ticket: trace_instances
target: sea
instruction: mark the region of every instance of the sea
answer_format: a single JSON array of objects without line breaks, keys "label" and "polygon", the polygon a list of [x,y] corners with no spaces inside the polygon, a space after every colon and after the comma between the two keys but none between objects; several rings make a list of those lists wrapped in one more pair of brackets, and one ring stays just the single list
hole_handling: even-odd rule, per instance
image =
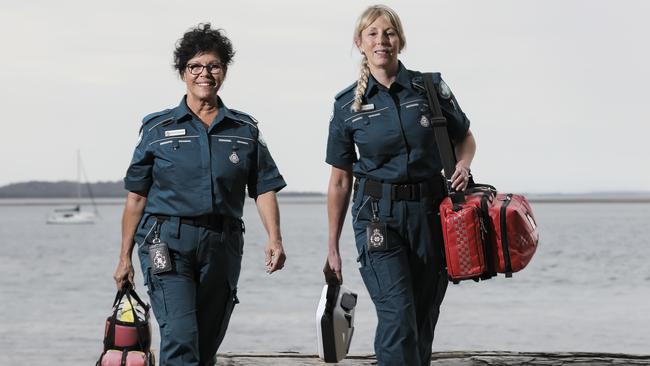
[{"label": "sea", "polygon": [[[541,237],[538,250],[528,267],[511,278],[499,277],[477,283],[471,281],[449,286],[437,327],[433,350],[588,352],[650,354],[650,203],[582,202],[560,202],[532,202]],[[101,352],[105,318],[109,315],[116,290],[112,275],[117,263],[120,244],[120,223],[123,200],[99,200],[100,217],[94,225],[46,225],[46,218],[53,209],[73,204],[64,200],[0,200],[0,365],[93,365]],[[270,275],[265,272],[263,249],[267,240],[253,201],[246,202],[244,219],[246,223],[245,246],[238,295],[241,302],[236,307],[225,339],[220,349],[221,353],[282,352],[317,353],[316,309],[324,283],[322,271],[327,251],[327,222],[325,197],[280,197],[282,230],[287,259],[284,270]],[[372,354],[377,315],[359,274],[349,215],[341,238],[344,284],[359,294],[350,354]],[[137,258],[134,254],[137,292],[147,298]],[[153,318],[154,350],[159,348],[158,328]]]}]

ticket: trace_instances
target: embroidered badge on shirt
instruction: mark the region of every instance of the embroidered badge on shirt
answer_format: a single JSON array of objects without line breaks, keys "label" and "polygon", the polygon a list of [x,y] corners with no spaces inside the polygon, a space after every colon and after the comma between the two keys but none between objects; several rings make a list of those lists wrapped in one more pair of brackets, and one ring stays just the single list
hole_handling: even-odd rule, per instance
[{"label": "embroidered badge on shirt", "polygon": [[237,155],[236,151],[233,151],[229,157],[230,162],[234,164],[240,163],[239,162],[240,160],[238,154]]},{"label": "embroidered badge on shirt", "polygon": [[421,126],[426,128],[430,126],[430,122],[426,115],[422,115],[420,121],[419,121]]},{"label": "embroidered badge on shirt", "polygon": [[361,106],[361,111],[371,111],[375,109],[375,105],[373,104],[366,104]]},{"label": "embroidered badge on shirt", "polygon": [[186,135],[186,130],[184,129],[179,129],[175,130],[169,130],[165,131],[165,137],[183,136]]}]

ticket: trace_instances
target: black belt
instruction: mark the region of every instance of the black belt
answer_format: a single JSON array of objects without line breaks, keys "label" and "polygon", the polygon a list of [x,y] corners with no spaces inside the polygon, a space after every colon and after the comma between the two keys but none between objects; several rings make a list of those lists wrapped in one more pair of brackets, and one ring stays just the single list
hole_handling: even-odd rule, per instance
[{"label": "black belt", "polygon": [[[412,201],[416,201],[422,198],[439,198],[445,196],[443,177],[439,176],[427,181],[416,183],[396,184],[384,183],[372,180],[366,179],[364,190],[364,195],[368,195],[380,199],[383,197],[384,185],[390,185],[390,199],[398,201],[401,200]],[[358,179],[355,183],[355,191],[358,187]]]},{"label": "black belt", "polygon": [[[180,223],[194,226],[207,228],[216,231],[220,232],[225,228],[235,231],[245,232],[243,221],[239,219],[221,215],[201,215],[203,216],[187,217],[180,217]],[[167,215],[157,215],[150,215],[157,220],[171,220],[172,217]]]}]

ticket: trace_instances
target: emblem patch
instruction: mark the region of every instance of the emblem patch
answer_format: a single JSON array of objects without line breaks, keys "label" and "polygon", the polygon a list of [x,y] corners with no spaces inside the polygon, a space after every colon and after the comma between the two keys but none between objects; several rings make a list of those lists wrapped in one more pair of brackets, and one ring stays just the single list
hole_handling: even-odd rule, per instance
[{"label": "emblem patch", "polygon": [[371,235],[370,240],[371,246],[374,248],[378,248],[382,246],[384,241],[384,237],[381,232],[380,229],[374,229]]},{"label": "emblem patch", "polygon": [[426,115],[422,115],[419,122],[421,126],[426,128],[430,126],[430,122]]},{"label": "emblem patch", "polygon": [[151,273],[154,274],[164,273],[172,270],[172,263],[168,247],[166,243],[160,241],[160,239],[154,239],[153,243],[149,247],[149,258],[152,266]]},{"label": "emblem patch", "polygon": [[154,258],[153,263],[156,269],[164,269],[167,265],[167,261],[161,250],[156,250],[154,254]]},{"label": "emblem patch", "polygon": [[367,242],[368,251],[371,252],[380,251],[384,251],[389,249],[388,245],[389,240],[388,240],[386,224],[382,222],[376,217],[373,222],[369,223],[366,228]]},{"label": "emblem patch", "polygon": [[230,162],[234,164],[238,164],[240,160],[240,159],[236,151],[233,151],[229,157]]},{"label": "emblem patch", "polygon": [[451,91],[448,85],[442,80],[441,79],[439,86],[439,88],[440,96],[445,99],[449,99],[452,95]]}]

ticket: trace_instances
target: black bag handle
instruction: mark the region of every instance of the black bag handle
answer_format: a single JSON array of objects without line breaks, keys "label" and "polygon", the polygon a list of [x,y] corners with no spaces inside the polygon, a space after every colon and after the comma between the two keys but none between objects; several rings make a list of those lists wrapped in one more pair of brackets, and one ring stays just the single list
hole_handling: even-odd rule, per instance
[{"label": "black bag handle", "polygon": [[451,178],[456,168],[457,161],[452,149],[451,140],[448,134],[447,127],[447,120],[444,116],[438,99],[438,93],[433,83],[433,73],[424,73],[423,76],[428,102],[433,113],[432,124],[436,143],[443,167],[446,180],[446,186],[450,197],[455,204],[461,203],[465,200],[463,191],[457,191],[451,188]]},{"label": "black bag handle", "polygon": [[479,192],[483,192],[492,194],[496,196],[497,192],[497,190],[494,186],[487,184],[474,183],[472,180],[464,192],[470,194],[472,193]]},{"label": "black bag handle", "polygon": [[[106,336],[104,339],[104,349],[106,350],[113,347],[113,342],[115,335],[115,328],[117,321],[117,313],[119,309],[119,305],[125,295],[131,306],[131,310],[133,314],[134,324],[138,337],[138,344],[143,352],[148,352],[145,348],[145,344],[147,336],[145,332],[148,327],[149,310],[150,306],[141,300],[129,282],[126,282],[121,289],[117,291],[113,304],[113,312],[109,318],[109,328]],[[132,300],[133,299],[144,309],[144,320],[140,320]]]},{"label": "black bag handle", "polygon": [[[131,305],[131,311],[133,315],[134,323],[138,337],[138,344],[140,347],[141,351],[145,352],[148,351],[145,347],[146,338],[147,338],[145,331],[148,326],[148,307],[139,297],[133,288],[129,284],[128,288],[128,292],[126,292],[127,299]],[[144,319],[140,320],[137,313],[136,308],[133,303],[132,298],[136,300],[139,305],[143,307],[144,311]]]}]

